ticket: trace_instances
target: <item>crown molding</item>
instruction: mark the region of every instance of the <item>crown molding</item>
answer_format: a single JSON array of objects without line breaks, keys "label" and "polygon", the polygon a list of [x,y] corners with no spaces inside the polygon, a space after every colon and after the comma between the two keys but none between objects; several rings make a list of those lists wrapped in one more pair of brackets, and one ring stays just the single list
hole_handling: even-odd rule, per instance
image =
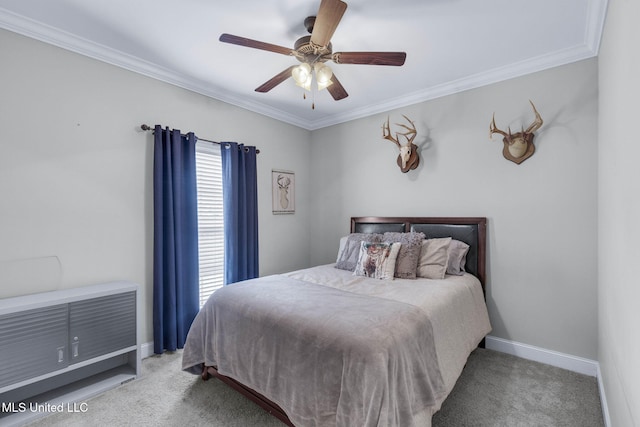
[{"label": "crown molding", "polygon": [[313,130],[381,113],[469,90],[552,68],[597,56],[605,22],[608,0],[589,0],[587,7],[587,29],[584,35],[583,43],[567,49],[540,56],[506,66],[473,75],[460,79],[424,89],[381,103],[354,110],[348,113],[329,116],[317,121],[310,122],[308,129]]},{"label": "crown molding", "polygon": [[587,23],[585,38],[585,46],[593,52],[593,56],[597,56],[599,52],[600,44],[604,28],[609,0],[591,0],[588,2]]},{"label": "crown molding", "polygon": [[608,0],[589,0],[587,15],[587,30],[582,44],[573,47],[506,66],[400,96],[391,100],[342,113],[327,116],[318,120],[305,120],[257,101],[245,99],[227,92],[216,91],[198,81],[193,80],[158,65],[30,19],[0,7],[0,27],[19,34],[161,81],[186,89],[233,105],[307,130],[314,130],[342,123],[476,88],[577,61],[597,56],[605,19]]},{"label": "crown molding", "polygon": [[334,115],[310,123],[310,130],[313,130],[389,111],[473,89],[500,82],[590,58],[595,56],[592,50],[583,46],[576,47],[530,59],[504,67],[498,68],[407,94],[385,102],[369,106],[338,115]]},{"label": "crown molding", "polygon": [[188,78],[158,65],[111,48],[85,39],[64,31],[0,8],[0,27],[8,30],[67,50],[85,56],[161,81],[264,115],[305,129],[307,123],[285,112],[258,102],[250,102],[229,93],[215,91],[199,82]]}]

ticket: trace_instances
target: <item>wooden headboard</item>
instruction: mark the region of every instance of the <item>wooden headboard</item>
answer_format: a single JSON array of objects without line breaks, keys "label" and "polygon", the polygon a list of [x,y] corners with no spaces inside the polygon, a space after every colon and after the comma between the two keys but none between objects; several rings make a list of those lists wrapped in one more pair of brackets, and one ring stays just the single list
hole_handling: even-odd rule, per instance
[{"label": "wooden headboard", "polygon": [[485,287],[486,271],[486,217],[379,217],[371,216],[369,217],[352,217],[350,229],[352,233],[408,232],[412,231],[425,233],[426,238],[435,238],[450,237],[468,244],[470,248],[467,255],[466,270],[480,279],[484,291]]}]

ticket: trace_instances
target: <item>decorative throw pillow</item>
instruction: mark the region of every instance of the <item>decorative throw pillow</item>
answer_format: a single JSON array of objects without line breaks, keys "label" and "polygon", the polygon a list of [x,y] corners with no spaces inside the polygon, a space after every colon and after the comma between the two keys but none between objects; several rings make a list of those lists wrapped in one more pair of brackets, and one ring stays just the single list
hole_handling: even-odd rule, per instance
[{"label": "decorative throw pillow", "polygon": [[335,268],[351,271],[354,271],[357,263],[361,242],[380,242],[382,238],[382,234],[356,233],[351,233],[347,239],[345,245],[335,266]]},{"label": "decorative throw pillow", "polygon": [[356,267],[353,274],[360,276],[364,276],[379,279],[393,280],[396,261],[401,245],[400,243],[384,243],[362,242]]},{"label": "decorative throw pillow", "polygon": [[411,232],[407,233],[397,232],[384,232],[383,239],[384,242],[399,242],[401,245],[396,262],[394,277],[408,279],[415,279],[423,241],[425,237],[424,233],[420,232]]},{"label": "decorative throw pillow", "polygon": [[448,260],[448,248],[452,239],[449,237],[443,238],[425,239],[422,244],[422,248],[417,270],[417,276],[432,279],[443,279],[447,270]]},{"label": "decorative throw pillow", "polygon": [[446,273],[454,275],[462,275],[466,272],[465,268],[466,264],[466,256],[469,250],[469,246],[465,243],[458,240],[452,239],[449,246],[448,251],[448,263]]}]

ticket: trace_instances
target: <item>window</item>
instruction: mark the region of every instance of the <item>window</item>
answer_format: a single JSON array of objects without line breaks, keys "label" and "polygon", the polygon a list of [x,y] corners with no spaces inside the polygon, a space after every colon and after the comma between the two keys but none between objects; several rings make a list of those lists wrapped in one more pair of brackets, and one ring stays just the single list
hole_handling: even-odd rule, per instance
[{"label": "window", "polygon": [[199,298],[201,308],[212,293],[223,285],[224,269],[224,233],[223,210],[222,177],[222,165],[219,145],[212,143],[199,140],[196,144],[196,166],[199,253],[199,287],[200,291]]}]

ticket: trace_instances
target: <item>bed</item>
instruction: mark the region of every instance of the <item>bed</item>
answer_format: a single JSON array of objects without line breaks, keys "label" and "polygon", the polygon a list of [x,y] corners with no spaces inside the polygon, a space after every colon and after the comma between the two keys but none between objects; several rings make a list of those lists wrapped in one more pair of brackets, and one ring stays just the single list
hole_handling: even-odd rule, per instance
[{"label": "bed", "polygon": [[486,266],[486,217],[353,217],[350,226],[350,234],[341,238],[335,263],[237,283],[215,292],[196,317],[189,332],[183,354],[183,369],[205,379],[216,377],[245,395],[289,426],[431,426],[431,418],[451,391],[470,354],[491,330],[484,298]]}]

